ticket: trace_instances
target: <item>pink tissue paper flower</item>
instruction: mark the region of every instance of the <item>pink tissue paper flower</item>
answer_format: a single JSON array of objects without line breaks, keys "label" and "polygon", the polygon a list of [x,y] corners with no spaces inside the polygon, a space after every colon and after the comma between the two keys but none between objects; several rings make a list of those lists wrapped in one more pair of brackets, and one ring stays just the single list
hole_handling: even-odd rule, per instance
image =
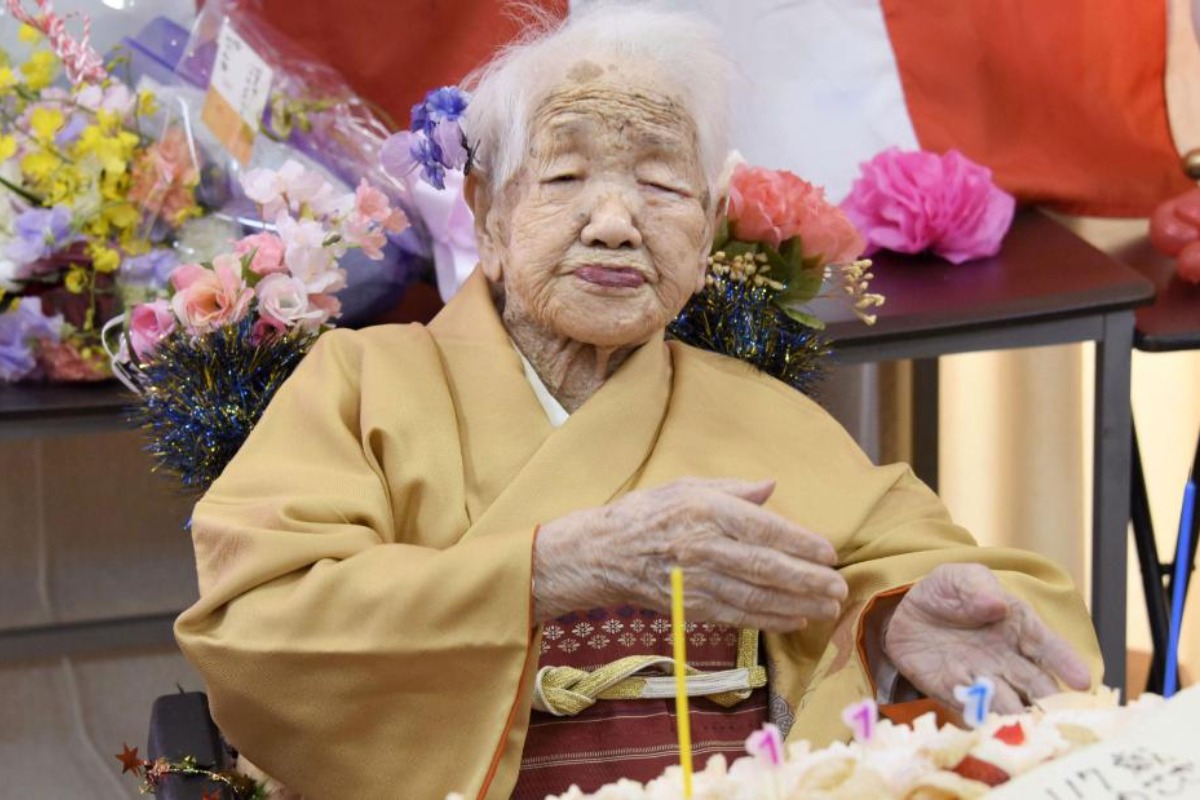
[{"label": "pink tissue paper flower", "polygon": [[134,352],[140,358],[144,358],[152,354],[159,342],[175,329],[176,323],[169,300],[160,299],[152,302],[138,305],[131,311],[129,337]]},{"label": "pink tissue paper flower", "polygon": [[254,290],[247,286],[241,275],[240,259],[231,253],[215,257],[212,270],[197,264],[182,265],[173,272],[170,279],[176,293],[171,299],[172,310],[190,334],[208,333],[224,325],[238,322],[247,314],[254,296]]},{"label": "pink tissue paper flower", "polygon": [[1015,209],[1015,199],[993,183],[990,170],[971,161],[955,149],[941,155],[924,151],[906,152],[891,147],[860,166],[862,172],[841,207],[867,239],[868,254],[884,249],[905,253],[916,253],[929,250],[955,264],[996,254],[1012,221]]},{"label": "pink tissue paper flower", "polygon": [[276,273],[286,272],[287,268],[284,260],[285,246],[282,240],[275,234],[265,232],[247,236],[234,243],[234,253],[241,257],[250,253],[254,254],[249,266],[251,271],[261,276],[265,276]]},{"label": "pink tissue paper flower", "polygon": [[732,234],[735,239],[750,242],[765,242],[776,248],[789,239],[799,235],[805,256],[820,256],[823,263],[840,263],[850,261],[862,254],[864,243],[862,237],[840,209],[826,200],[823,190],[787,171],[740,165],[734,171],[731,181],[728,214]]}]

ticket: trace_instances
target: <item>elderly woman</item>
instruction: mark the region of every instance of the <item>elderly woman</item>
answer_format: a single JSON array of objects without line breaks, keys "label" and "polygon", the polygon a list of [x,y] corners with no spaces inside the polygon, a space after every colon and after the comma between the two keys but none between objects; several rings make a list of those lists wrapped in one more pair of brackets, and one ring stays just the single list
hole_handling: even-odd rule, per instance
[{"label": "elderly woman", "polygon": [[800,394],[738,362],[664,340],[664,328],[704,281],[705,259],[724,200],[726,64],[704,25],[679,15],[612,9],[589,13],[499,56],[479,80],[467,121],[475,162],[466,190],[476,215],[482,264],[432,324],[330,332],[280,392],[230,467],[195,508],[193,524],[202,598],[177,621],[178,642],[206,679],[215,718],[233,745],[308,800],[339,798],[539,797],[577,782],[587,790],[622,776],[647,779],[677,758],[669,685],[669,568],[683,565],[687,587],[696,753],[738,753],[746,735],[768,720],[819,744],[844,735],[840,709],[867,695],[886,701],[922,695],[954,705],[953,687],[985,674],[997,681],[996,707],[1009,712],[1063,684],[1082,690],[1099,677],[1098,651],[1081,601],[1061,571],[1029,553],[979,549],[905,466],[874,467],[824,412]]}]

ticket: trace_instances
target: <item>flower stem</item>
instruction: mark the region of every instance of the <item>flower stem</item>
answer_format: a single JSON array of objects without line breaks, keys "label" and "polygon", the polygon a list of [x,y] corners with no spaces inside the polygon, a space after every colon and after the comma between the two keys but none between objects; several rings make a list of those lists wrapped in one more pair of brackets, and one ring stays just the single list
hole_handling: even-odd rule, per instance
[{"label": "flower stem", "polygon": [[0,184],[14,193],[31,203],[39,207],[43,205],[43,201],[39,198],[28,191],[15,185],[3,177],[0,177]]}]

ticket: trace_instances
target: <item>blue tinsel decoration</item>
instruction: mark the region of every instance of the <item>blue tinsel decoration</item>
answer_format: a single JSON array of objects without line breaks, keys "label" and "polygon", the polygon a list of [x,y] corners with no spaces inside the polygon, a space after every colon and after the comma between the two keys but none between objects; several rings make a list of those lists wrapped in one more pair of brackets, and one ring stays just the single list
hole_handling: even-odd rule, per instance
[{"label": "blue tinsel decoration", "polygon": [[737,358],[811,396],[824,373],[824,358],[830,351],[829,342],[815,329],[793,320],[773,302],[775,290],[710,273],[708,285],[692,298],[667,329],[669,335],[683,342],[703,349]]},{"label": "blue tinsel decoration", "polygon": [[141,400],[131,415],[150,440],[146,450],[154,457],[157,467],[178,477],[186,490],[202,493],[217,478],[245,440],[272,397],[310,349],[316,335],[302,331],[292,331],[253,345],[251,339],[253,323],[250,319],[195,338],[178,331],[161,340],[153,355],[127,372],[142,389]]}]

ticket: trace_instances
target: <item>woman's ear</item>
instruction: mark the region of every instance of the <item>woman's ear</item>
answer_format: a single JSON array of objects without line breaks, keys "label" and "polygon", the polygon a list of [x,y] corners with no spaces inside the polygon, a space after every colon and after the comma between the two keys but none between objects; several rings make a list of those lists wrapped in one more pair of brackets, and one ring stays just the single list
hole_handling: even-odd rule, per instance
[{"label": "woman's ear", "polygon": [[478,252],[480,257],[480,264],[486,277],[493,283],[502,281],[502,271],[492,227],[489,216],[492,209],[490,185],[485,178],[481,178],[477,168],[466,175],[463,187],[464,198],[474,217],[474,227]]}]

